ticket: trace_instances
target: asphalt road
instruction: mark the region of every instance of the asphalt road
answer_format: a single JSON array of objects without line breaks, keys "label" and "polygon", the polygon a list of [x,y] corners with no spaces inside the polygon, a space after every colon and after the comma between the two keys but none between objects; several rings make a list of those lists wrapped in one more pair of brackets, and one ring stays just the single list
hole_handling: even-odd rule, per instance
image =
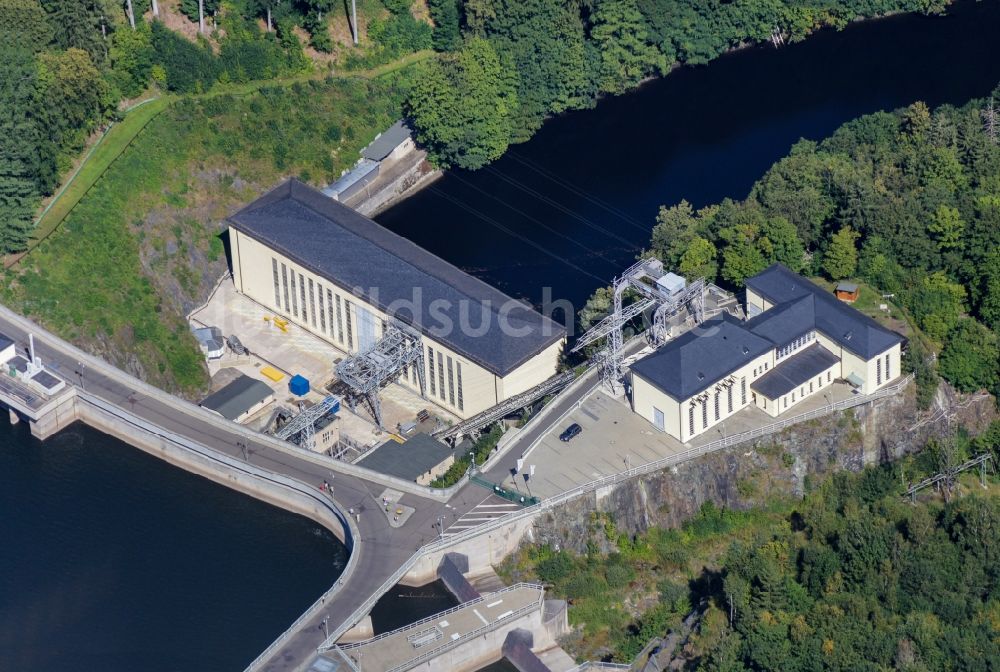
[{"label": "asphalt road", "polygon": [[[249,459],[254,465],[318,487],[325,480],[333,483],[335,500],[345,512],[350,508],[361,514],[357,523],[360,535],[353,552],[358,555],[356,569],[325,609],[288,642],[265,669],[277,671],[293,670],[310,657],[323,639],[322,618],[329,615],[330,625],[337,624],[366,600],[421,546],[437,537],[436,521],[439,515],[462,515],[482,501],[485,491],[477,486],[466,486],[447,502],[405,494],[402,501],[416,510],[401,528],[392,528],[377,501],[386,485],[343,473],[335,473],[323,466],[276,449],[260,441],[248,440],[227,422],[204,420],[196,407],[160,392],[150,393],[145,385],[106,364],[80,367],[81,353],[72,345],[32,328],[35,335],[35,351],[45,364],[69,382],[154,424],[233,457],[244,459],[241,442],[246,444]],[[27,352],[28,330],[19,318],[3,309],[0,313],[0,331],[17,342],[19,352]]]}]

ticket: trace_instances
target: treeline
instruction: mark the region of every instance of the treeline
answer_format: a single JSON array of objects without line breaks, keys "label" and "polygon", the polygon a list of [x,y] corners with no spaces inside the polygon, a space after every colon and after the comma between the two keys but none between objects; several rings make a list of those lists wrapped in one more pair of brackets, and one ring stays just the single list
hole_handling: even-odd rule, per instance
[{"label": "treeline", "polygon": [[998,549],[1000,545],[1000,499],[995,495],[996,476],[987,477],[988,492],[982,493],[976,474],[967,473],[942,491],[922,490],[915,505],[905,495],[906,483],[918,481],[985,452],[1000,455],[1000,422],[973,439],[961,428],[953,436],[931,442],[917,455],[856,473],[838,472],[821,482],[806,476],[806,494],[800,501],[773,496],[766,505],[743,510],[721,509],[709,501],[677,530],[654,527],[639,535],[617,530],[612,514],[592,514],[584,554],[543,545],[526,547],[497,570],[508,580],[543,581],[552,595],[569,601],[569,618],[576,631],[562,641],[577,657],[609,659],[631,664],[652,640],[683,631],[682,621],[697,611],[694,630],[658,658],[697,672],[803,672],[825,670],[856,672],[955,670],[992,670],[1000,666]]},{"label": "treeline", "polygon": [[719,616],[715,627],[703,629],[700,641],[705,648],[697,669],[702,672],[845,670],[856,672],[888,670],[988,670],[1000,667],[1000,640],[996,635],[1000,603],[997,598],[998,576],[997,550],[1000,544],[1000,499],[974,492],[945,504],[930,503],[914,506],[899,496],[899,477],[890,466],[866,471],[861,476],[837,475],[819,495],[808,498],[779,533],[732,545],[724,560],[722,575],[710,597]]},{"label": "treeline", "polygon": [[[203,37],[195,44],[154,21],[150,26],[139,18],[131,28],[120,5],[99,0],[0,0],[0,101],[0,254],[23,250],[33,230],[34,216],[41,198],[51,194],[91,134],[104,124],[117,118],[119,101],[140,95],[153,82],[166,91],[187,92],[204,91],[218,82],[239,82],[278,76],[308,68],[300,43],[290,29],[278,35],[264,34],[256,24],[234,13],[221,18],[224,34],[218,42],[218,54]],[[136,2],[135,12],[144,9]]]},{"label": "treeline", "polygon": [[[648,252],[687,277],[703,277],[738,291],[745,279],[778,261],[803,274],[838,280],[858,277],[905,309],[918,330],[909,340],[908,365],[916,374],[922,403],[928,403],[937,385],[937,372],[961,391],[998,390],[1000,367],[996,333],[1000,328],[1000,112],[1000,87],[989,97],[960,107],[944,106],[931,112],[922,102],[894,112],[879,112],[848,122],[823,142],[801,140],[754,185],[747,200],[729,200],[696,211],[685,201],[660,210]],[[598,292],[581,313],[581,321],[592,321],[609,304],[607,290]],[[931,352],[941,352],[934,366]]]},{"label": "treeline", "polygon": [[548,115],[592,105],[600,94],[622,92],[639,84],[646,77],[664,74],[675,64],[703,64],[732,48],[765,41],[775,36],[793,42],[824,26],[842,27],[854,19],[902,11],[941,12],[950,0],[732,0],[429,0],[429,8],[434,21],[433,46],[444,53],[418,73],[406,108],[420,139],[438,165],[476,169],[499,157],[509,144],[528,140]]}]

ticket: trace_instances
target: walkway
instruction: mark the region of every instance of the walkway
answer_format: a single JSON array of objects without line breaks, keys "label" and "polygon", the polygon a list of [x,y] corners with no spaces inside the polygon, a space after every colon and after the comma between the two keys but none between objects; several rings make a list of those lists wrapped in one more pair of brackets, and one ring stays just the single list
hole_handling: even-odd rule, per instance
[{"label": "walkway", "polygon": [[87,391],[151,423],[231,457],[243,459],[242,444],[246,444],[249,460],[256,466],[317,486],[324,480],[333,482],[335,498],[343,510],[350,508],[359,513],[358,525],[360,532],[354,551],[359,556],[357,569],[331,600],[282,645],[270,663],[260,669],[289,672],[309,659],[323,640],[322,620],[327,615],[332,622],[362,605],[420,546],[437,538],[436,517],[457,512],[460,516],[482,501],[483,489],[476,487],[465,487],[448,501],[448,509],[442,499],[405,494],[403,501],[416,509],[407,524],[394,529],[378,507],[377,498],[387,485],[375,476],[370,480],[356,476],[357,469],[317,455],[298,455],[300,449],[250,431],[144,383],[55,337],[0,305],[0,331],[16,341],[19,353],[25,351],[29,328],[35,335],[35,350],[48,367],[73,384],[82,384]]},{"label": "walkway", "polygon": [[336,647],[322,656],[331,660],[350,659],[349,665],[362,672],[383,672],[409,669],[423,661],[430,660],[444,652],[509,623],[526,614],[542,609],[544,589],[541,585],[520,583],[491,594],[478,598],[405,627],[362,642]]},{"label": "walkway", "polygon": [[[545,428],[541,439],[525,454],[524,471],[534,464],[536,473],[526,484],[521,473],[515,480],[508,472],[491,471],[486,478],[535,496],[547,498],[597,479],[683,453],[691,448],[702,446],[726,437],[761,428],[855,396],[849,384],[833,383],[824,394],[814,394],[777,418],[773,418],[754,406],[748,406],[709,431],[696,437],[686,444],[665,433],[658,431],[646,420],[633,412],[624,399],[611,397],[602,389],[595,389],[558,423]],[[569,442],[559,441],[559,434],[571,423],[578,423],[584,430]]]}]

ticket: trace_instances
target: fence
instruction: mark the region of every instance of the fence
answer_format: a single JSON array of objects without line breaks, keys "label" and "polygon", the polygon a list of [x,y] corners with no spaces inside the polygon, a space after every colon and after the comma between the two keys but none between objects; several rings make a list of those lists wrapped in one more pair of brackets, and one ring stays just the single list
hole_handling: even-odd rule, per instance
[{"label": "fence", "polygon": [[[487,623],[482,626],[444,643],[392,668],[387,672],[401,672],[415,667],[453,648],[494,630],[505,622],[509,622],[542,608],[544,599],[544,587],[537,584],[519,583],[490,595],[491,600],[498,594],[525,588],[532,588],[539,591],[538,599],[507,614],[493,623]],[[327,651],[332,649],[348,662],[353,669],[358,669],[346,651],[360,648],[399,632],[397,630],[363,642],[342,645],[333,645],[321,647],[320,651]],[[446,611],[421,620],[402,629],[409,629],[432,622],[438,621],[443,616],[483,601],[487,598],[481,597]]]},{"label": "fence", "polygon": [[860,395],[827,405],[760,428],[727,437],[618,473],[586,483],[534,505],[495,519],[482,525],[430,543],[420,548],[364,603],[331,633],[330,637],[320,647],[320,651],[329,649],[340,635],[367,615],[379,598],[401,579],[423,555],[450,547],[530,517],[600,488],[624,482],[636,477],[664,469],[718,450],[750,440],[775,433],[787,427],[840,410],[855,407],[897,394],[913,380],[913,374],[909,374],[898,382],[868,395]]},{"label": "fence", "polygon": [[259,669],[279,647],[300,630],[304,623],[318,614],[327,600],[331,600],[354,570],[356,565],[358,554],[353,552],[354,539],[358,538],[358,532],[351,518],[342,514],[331,499],[319,495],[315,488],[290,478],[241,461],[168,431],[92,394],[78,388],[76,392],[78,399],[138,429],[163,439],[202,458],[261,480],[282,486],[307,497],[328,509],[341,524],[344,530],[346,544],[351,551],[343,571],[337,581],[307,609],[246,668],[248,672]]}]

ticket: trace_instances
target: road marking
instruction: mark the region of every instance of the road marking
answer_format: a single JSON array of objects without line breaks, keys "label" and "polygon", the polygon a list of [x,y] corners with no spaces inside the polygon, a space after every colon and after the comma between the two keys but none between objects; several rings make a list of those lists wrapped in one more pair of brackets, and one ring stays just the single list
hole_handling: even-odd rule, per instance
[{"label": "road marking", "polygon": [[502,604],[503,600],[499,599],[486,605],[487,608],[491,608],[496,606],[500,604]]},{"label": "road marking", "polygon": [[474,608],[473,611],[477,617],[481,620],[484,625],[489,625],[489,621],[485,618],[483,616],[478,610]]}]

